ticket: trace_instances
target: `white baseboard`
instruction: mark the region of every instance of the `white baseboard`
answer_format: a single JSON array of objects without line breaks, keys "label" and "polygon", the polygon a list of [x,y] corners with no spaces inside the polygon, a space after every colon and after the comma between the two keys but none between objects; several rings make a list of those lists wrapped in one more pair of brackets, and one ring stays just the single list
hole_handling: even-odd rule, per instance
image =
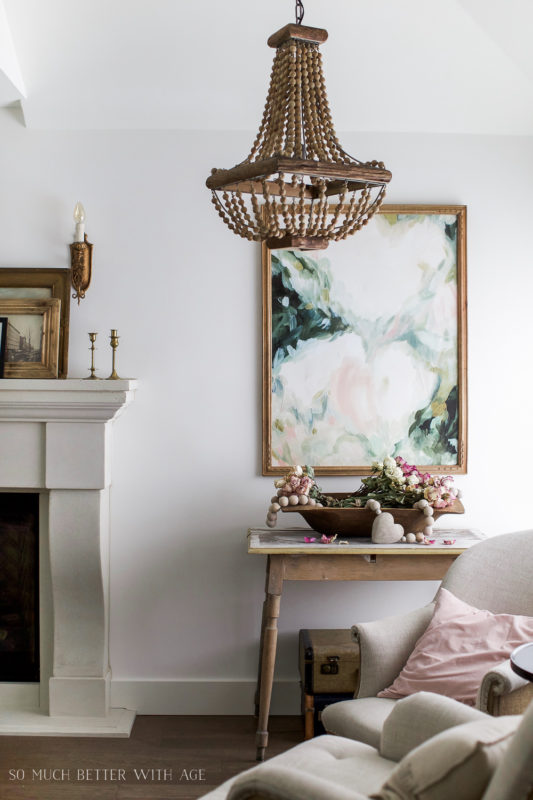
[{"label": "white baseboard", "polygon": [[[124,680],[116,679],[111,681],[111,706],[135,710],[138,714],[153,715],[249,715],[254,713],[255,681],[218,681]],[[271,711],[272,715],[300,715],[300,689],[298,681],[275,681],[273,688]]]}]

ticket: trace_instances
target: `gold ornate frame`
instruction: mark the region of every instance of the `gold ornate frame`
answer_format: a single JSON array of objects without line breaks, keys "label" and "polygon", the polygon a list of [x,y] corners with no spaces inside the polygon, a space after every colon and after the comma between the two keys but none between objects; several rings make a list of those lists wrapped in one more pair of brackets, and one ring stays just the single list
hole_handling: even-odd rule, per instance
[{"label": "gold ornate frame", "polygon": [[[423,465],[424,472],[466,474],[467,470],[467,309],[466,286],[467,259],[466,254],[466,205],[395,205],[389,204],[381,207],[377,214],[412,214],[455,215],[457,220],[457,336],[458,386],[458,415],[459,431],[457,464],[449,465]],[[286,467],[272,465],[271,428],[272,420],[271,410],[272,378],[271,368],[272,360],[272,311],[271,252],[263,243],[262,252],[263,383],[262,400],[263,417],[262,436],[262,474],[272,476],[286,473]],[[316,475],[368,475],[371,470],[370,465],[358,466],[327,466],[314,465]],[[349,247],[349,240],[343,246]]]},{"label": "gold ornate frame", "polygon": [[[20,299],[26,299],[23,291],[31,289],[49,289],[51,298],[56,298],[61,301],[60,314],[58,364],[58,371],[55,377],[66,378],[68,371],[69,324],[70,314],[70,284],[71,270],[64,268],[0,268],[0,289],[21,289]],[[0,296],[0,302],[4,300]]]},{"label": "gold ornate frame", "polygon": [[4,366],[4,378],[57,378],[58,372],[58,355],[60,320],[60,309],[61,301],[56,298],[48,299],[0,299],[0,316],[24,315],[39,315],[43,317],[43,336],[40,362],[11,362],[6,360]]}]

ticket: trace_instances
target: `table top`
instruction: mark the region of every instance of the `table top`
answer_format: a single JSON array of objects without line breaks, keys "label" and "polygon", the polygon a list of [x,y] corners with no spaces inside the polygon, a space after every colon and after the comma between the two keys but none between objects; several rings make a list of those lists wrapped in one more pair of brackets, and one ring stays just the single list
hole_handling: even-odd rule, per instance
[{"label": "table top", "polygon": [[[374,544],[370,538],[338,538],[329,544],[321,544],[320,539],[321,535],[307,527],[293,527],[274,530],[267,528],[251,528],[248,532],[248,552],[253,554],[292,555],[302,554],[373,555],[381,554],[406,555],[427,555],[436,554],[457,555],[486,538],[481,531],[469,529],[447,529],[435,528],[432,538],[436,540],[434,545],[414,543]],[[305,537],[316,537],[317,542],[305,543]],[[442,542],[446,539],[455,539],[454,545],[446,545]]]},{"label": "table top", "polygon": [[512,653],[510,658],[512,670],[521,677],[533,682],[533,643],[527,643],[516,648]]}]

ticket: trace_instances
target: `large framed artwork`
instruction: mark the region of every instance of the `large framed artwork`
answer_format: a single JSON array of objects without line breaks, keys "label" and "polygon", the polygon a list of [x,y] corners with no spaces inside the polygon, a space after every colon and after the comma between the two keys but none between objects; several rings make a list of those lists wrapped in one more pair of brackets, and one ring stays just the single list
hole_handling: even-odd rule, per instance
[{"label": "large framed artwork", "polygon": [[358,475],[370,473],[372,461],[398,455],[435,473],[466,473],[467,461],[467,423],[466,206],[384,205],[368,227],[344,242],[331,244],[327,251],[263,250],[263,475],[283,474],[288,464],[313,465],[317,474]]}]

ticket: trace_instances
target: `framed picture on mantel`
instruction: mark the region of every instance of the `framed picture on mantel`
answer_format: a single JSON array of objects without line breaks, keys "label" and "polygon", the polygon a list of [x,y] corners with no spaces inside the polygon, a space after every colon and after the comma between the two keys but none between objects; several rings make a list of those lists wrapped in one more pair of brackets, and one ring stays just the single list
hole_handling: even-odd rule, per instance
[{"label": "framed picture on mantel", "polygon": [[70,305],[70,269],[66,268],[0,268],[0,301],[10,299],[32,299],[36,300],[55,299],[60,301],[58,341],[57,377],[66,379],[68,370],[68,356]]},{"label": "framed picture on mantel", "polygon": [[60,321],[60,300],[55,298],[46,299],[0,299],[0,318],[7,318],[6,343],[4,371],[4,378],[56,378],[58,370],[58,352]]},{"label": "framed picture on mantel", "polygon": [[331,244],[326,251],[263,250],[263,475],[282,474],[288,464],[309,464],[320,474],[355,475],[370,474],[372,461],[398,455],[434,473],[466,473],[467,461],[466,206],[399,206],[385,205],[366,228],[344,241]]},{"label": "framed picture on mantel", "polygon": [[4,364],[6,344],[7,335],[8,317],[0,317],[0,378],[4,378]]}]

